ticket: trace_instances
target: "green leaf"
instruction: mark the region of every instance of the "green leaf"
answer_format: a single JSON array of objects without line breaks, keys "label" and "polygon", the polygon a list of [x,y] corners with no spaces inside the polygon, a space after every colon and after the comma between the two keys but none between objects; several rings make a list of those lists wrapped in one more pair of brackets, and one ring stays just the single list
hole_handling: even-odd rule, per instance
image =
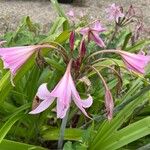
[{"label": "green leaf", "polygon": [[[67,128],[66,130],[65,128],[65,134],[64,138],[65,140],[69,140],[80,141],[84,132],[86,132],[84,130],[72,128],[71,130],[71,128]],[[47,131],[43,134],[43,138],[46,140],[58,140],[59,136],[59,129],[55,128],[50,128],[52,129],[46,130]]]},{"label": "green leaf", "polygon": [[65,68],[64,67],[54,60],[51,59],[47,57],[44,58],[47,63],[57,70],[62,72],[63,74],[65,70]]},{"label": "green leaf", "polygon": [[[98,143],[102,143],[108,138],[121,127],[121,126],[128,118],[133,112],[137,106],[142,103],[142,102],[147,100],[147,98],[145,92],[150,88],[148,87],[141,93],[143,94],[140,94],[140,97],[136,96],[136,98],[134,95],[130,97],[129,96],[129,100],[131,100],[133,96],[134,100],[134,101],[131,102],[127,105],[123,105],[126,106],[122,109],[121,110],[116,116],[116,117],[113,118],[111,122],[107,121],[105,121],[101,124],[97,133],[95,137],[93,138],[94,140],[92,141],[91,148],[95,147]],[[125,103],[124,100],[123,103]],[[100,141],[98,140],[101,139]],[[134,88],[133,86],[132,88]],[[140,93],[142,92],[138,92]]]},{"label": "green leaf", "polygon": [[29,107],[31,105],[27,104],[22,106],[17,109],[16,110],[9,118],[6,122],[0,129],[0,143],[1,143],[3,139],[9,131],[14,124],[16,122],[24,116],[25,115],[21,112],[23,111]]},{"label": "green leaf", "polygon": [[3,150],[46,150],[48,149],[44,148],[37,146],[27,144],[19,142],[8,140],[4,139],[0,144],[0,149]]},{"label": "green leaf", "polygon": [[23,115],[22,114],[20,115],[21,114],[14,116],[8,119],[8,120],[3,126],[0,130],[0,143],[1,143],[3,139],[9,131],[16,121],[18,121]]},{"label": "green leaf", "polygon": [[[101,144],[96,146],[98,147],[97,148],[105,150],[115,150],[120,148],[132,142],[145,136],[150,134],[150,117],[146,117],[148,118],[145,118],[141,120],[131,124],[124,128],[118,131],[114,134],[108,139]],[[96,150],[96,148],[94,149]]]},{"label": "green leaf", "polygon": [[138,51],[147,45],[150,44],[150,40],[143,40],[138,42],[132,46],[126,48],[127,51],[133,52],[137,52]]},{"label": "green leaf", "polygon": [[127,34],[124,40],[123,47],[122,45],[122,49],[123,51],[126,47],[132,35],[132,32],[131,32]]},{"label": "green leaf", "polygon": [[51,0],[51,2],[57,12],[60,17],[62,17],[66,18],[66,20],[63,24],[63,29],[64,31],[68,29],[69,25],[68,19],[63,10],[58,3],[57,0]]},{"label": "green leaf", "polygon": [[51,28],[48,34],[48,35],[52,35],[56,33],[56,31],[57,33],[59,29],[63,24],[66,20],[66,18],[62,17],[58,17]]}]

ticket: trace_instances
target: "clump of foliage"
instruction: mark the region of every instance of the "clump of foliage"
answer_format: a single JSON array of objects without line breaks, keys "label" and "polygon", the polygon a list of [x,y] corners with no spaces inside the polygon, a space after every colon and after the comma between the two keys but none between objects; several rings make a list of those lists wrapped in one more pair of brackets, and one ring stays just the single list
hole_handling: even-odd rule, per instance
[{"label": "clump of foliage", "polygon": [[[0,65],[0,116],[1,120],[0,135],[0,149],[12,149],[19,150],[34,149],[38,150],[51,149],[78,150],[78,149],[87,150],[85,149],[95,150],[138,149],[148,147],[150,130],[149,129],[150,120],[149,91],[150,87],[149,78],[150,69],[148,64],[150,59],[148,52],[149,39],[140,38],[140,33],[144,30],[142,16],[136,16],[136,9],[132,6],[125,12],[122,7],[113,4],[106,10],[109,16],[109,20],[113,20],[111,25],[107,27],[103,27],[99,21],[89,22],[85,15],[81,15],[78,19],[72,10],[66,15],[55,0],[50,0],[57,11],[59,16],[51,27],[48,35],[42,35],[40,31],[39,25],[33,23],[29,17],[25,17],[15,32],[9,32],[1,36],[2,42],[1,41],[0,56],[1,60]],[[132,29],[128,28],[132,23]]]}]

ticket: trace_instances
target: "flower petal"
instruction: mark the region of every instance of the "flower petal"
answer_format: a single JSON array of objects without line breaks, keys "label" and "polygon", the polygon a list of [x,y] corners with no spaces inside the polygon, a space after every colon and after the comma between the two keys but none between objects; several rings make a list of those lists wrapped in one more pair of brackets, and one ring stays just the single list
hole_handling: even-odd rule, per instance
[{"label": "flower petal", "polygon": [[87,28],[83,28],[80,30],[80,34],[84,35],[83,36],[88,34],[89,30],[89,27],[85,27]]},{"label": "flower petal", "polygon": [[93,101],[93,99],[90,94],[89,97],[87,99],[83,100],[81,100],[82,105],[84,108],[88,108],[92,105]]},{"label": "flower petal", "polygon": [[40,85],[40,87],[39,87],[36,95],[42,100],[48,100],[52,98],[51,94],[47,88],[47,83],[42,83],[44,84]]},{"label": "flower petal", "polygon": [[38,90],[36,95],[37,95],[39,99],[43,100],[36,109],[32,110],[29,114],[36,114],[41,112],[45,110],[53,103],[54,99],[55,98],[51,96],[49,91],[48,90],[46,85],[48,84],[45,83],[41,85]]},{"label": "flower petal", "polygon": [[97,33],[105,31],[106,29],[102,27],[101,23],[98,21],[97,21],[92,25],[91,30],[97,32]]},{"label": "flower petal", "polygon": [[30,112],[28,113],[31,114],[37,114],[44,111],[45,110],[53,103],[54,99],[53,96],[52,98],[48,100],[44,100],[40,103],[38,107]]},{"label": "flower petal", "polygon": [[37,47],[35,46],[23,46],[25,47],[20,47],[4,48],[0,48],[0,56],[4,63],[4,67],[7,68],[9,68],[12,74],[15,75],[17,71],[21,66],[22,65],[23,65],[28,58],[33,54]]},{"label": "flower petal", "polygon": [[119,18],[125,17],[124,16],[124,15],[121,11],[120,7],[118,5],[117,7],[115,3],[113,3],[110,7],[106,9],[106,10],[109,20],[115,20],[118,24]]},{"label": "flower petal", "polygon": [[79,95],[79,94],[76,89],[75,86],[75,85],[71,76],[70,75],[70,79],[69,80],[72,93],[72,95],[74,102],[77,106],[83,113],[83,114],[89,118],[90,118],[86,112],[84,108],[90,107],[92,104],[93,100],[90,96],[87,100],[82,100]]},{"label": "flower petal", "polygon": [[66,104],[63,103],[63,100],[60,100],[60,98],[58,98],[57,103],[57,118],[61,118],[61,119],[65,117],[67,110],[69,109],[70,103]]},{"label": "flower petal", "polygon": [[103,41],[99,36],[100,35],[94,32],[93,31],[90,35],[90,40],[93,40],[97,45],[101,47],[105,47],[105,45]]},{"label": "flower petal", "polygon": [[145,70],[144,70],[146,66],[150,61],[150,56],[146,56],[141,54],[133,54],[128,52],[120,51],[119,52],[119,53],[122,57],[125,64],[129,70],[132,70],[142,74],[146,73],[145,72]]}]

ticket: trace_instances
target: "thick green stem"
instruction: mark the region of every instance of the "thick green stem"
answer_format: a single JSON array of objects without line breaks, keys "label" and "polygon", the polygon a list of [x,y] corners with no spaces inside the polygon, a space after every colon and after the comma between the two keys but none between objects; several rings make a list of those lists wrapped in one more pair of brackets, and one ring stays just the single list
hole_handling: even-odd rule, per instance
[{"label": "thick green stem", "polygon": [[62,120],[60,131],[59,136],[58,145],[58,149],[62,149],[63,145],[64,138],[65,130],[67,123],[69,111],[69,108],[68,111],[67,110],[66,115]]}]

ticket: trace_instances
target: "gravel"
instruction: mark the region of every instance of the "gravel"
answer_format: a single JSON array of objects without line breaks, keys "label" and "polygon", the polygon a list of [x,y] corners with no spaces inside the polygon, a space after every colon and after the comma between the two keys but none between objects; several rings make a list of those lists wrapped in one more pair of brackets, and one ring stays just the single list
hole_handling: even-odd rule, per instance
[{"label": "gravel", "polygon": [[[19,23],[22,17],[26,16],[30,16],[33,21],[41,24],[43,32],[49,31],[48,30],[50,26],[50,23],[56,19],[57,14],[52,7],[52,6],[49,0],[0,0],[0,35],[8,31],[15,30]],[[82,12],[88,16],[91,20],[96,19],[101,19],[103,23],[107,23],[105,12],[105,8],[109,5],[113,3],[116,3],[121,5],[126,8],[131,4],[136,7],[142,10],[143,12],[144,19],[144,23],[148,26],[150,22],[150,15],[149,11],[150,7],[150,0],[73,0],[75,1],[73,5],[67,5],[61,4],[61,5],[65,11],[66,12],[67,12],[71,9],[73,9],[78,16],[81,12]]]}]

